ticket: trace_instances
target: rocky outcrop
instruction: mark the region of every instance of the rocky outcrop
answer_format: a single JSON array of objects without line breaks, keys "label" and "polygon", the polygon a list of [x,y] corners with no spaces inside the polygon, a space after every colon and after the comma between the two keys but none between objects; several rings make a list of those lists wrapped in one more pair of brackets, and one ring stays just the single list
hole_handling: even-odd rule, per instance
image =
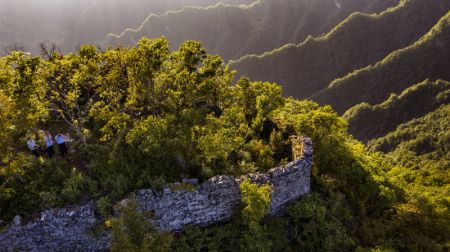
[{"label": "rocky outcrop", "polygon": [[[217,176],[200,185],[189,190],[178,184],[169,185],[161,191],[150,189],[138,191],[135,197],[142,211],[150,211],[154,213],[152,221],[160,230],[174,230],[179,229],[188,224],[203,226],[226,221],[230,219],[234,209],[241,203],[241,195],[239,184],[248,178],[255,183],[262,184],[269,183],[273,189],[269,214],[274,215],[281,213],[286,204],[297,199],[310,191],[310,175],[312,164],[312,141],[308,138],[303,138],[303,154],[302,158],[280,167],[274,168],[263,174],[251,174],[236,178],[229,176]],[[20,217],[16,218],[9,229],[0,234],[0,251],[101,251],[106,249],[110,241],[110,233],[104,233],[95,235],[93,231],[96,224],[100,219],[95,213],[95,206],[92,202],[84,206],[49,210],[41,213],[40,219],[25,225],[21,225]]]}]

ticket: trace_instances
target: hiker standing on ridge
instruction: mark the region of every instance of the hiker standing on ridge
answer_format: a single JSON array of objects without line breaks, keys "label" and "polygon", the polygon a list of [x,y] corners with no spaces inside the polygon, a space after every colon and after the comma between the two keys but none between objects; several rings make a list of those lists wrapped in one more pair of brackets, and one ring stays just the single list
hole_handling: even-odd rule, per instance
[{"label": "hiker standing on ridge", "polygon": [[38,147],[35,141],[35,140],[30,137],[29,136],[27,143],[28,147],[33,155],[37,158],[39,157]]},{"label": "hiker standing on ridge", "polygon": [[61,156],[63,157],[68,153],[67,151],[67,147],[65,143],[65,136],[62,134],[58,133],[55,137],[55,139],[58,145]]},{"label": "hiker standing on ridge", "polygon": [[52,137],[52,136],[49,131],[44,131],[44,139],[46,146],[46,151],[48,155],[49,158],[52,158],[54,154],[54,143]]}]

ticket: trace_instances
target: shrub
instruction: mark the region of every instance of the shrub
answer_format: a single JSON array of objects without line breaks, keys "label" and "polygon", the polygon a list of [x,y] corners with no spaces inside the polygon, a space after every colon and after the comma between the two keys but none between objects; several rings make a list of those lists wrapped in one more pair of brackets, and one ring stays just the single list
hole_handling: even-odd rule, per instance
[{"label": "shrub", "polygon": [[75,202],[81,199],[83,195],[83,193],[90,193],[89,189],[92,188],[93,181],[75,168],[73,168],[72,171],[71,176],[64,182],[64,186],[62,190],[62,194],[67,201],[71,202]]},{"label": "shrub", "polygon": [[110,249],[113,252],[118,252],[127,251],[131,252],[146,251],[151,251],[160,252],[171,251],[171,246],[173,238],[171,234],[163,232],[158,232],[146,218],[143,213],[140,213],[137,209],[137,201],[131,200],[124,206],[119,209],[120,213],[119,217],[112,219],[112,239]]},{"label": "shrub", "polygon": [[267,184],[260,186],[256,184],[252,183],[248,180],[245,180],[240,186],[242,194],[242,202],[246,205],[242,211],[242,215],[244,222],[250,225],[259,224],[260,222],[268,212],[270,204],[270,199],[272,191],[271,185]]},{"label": "shrub", "polygon": [[112,213],[112,206],[110,200],[107,196],[103,197],[102,197],[96,201],[96,203],[98,211],[103,218],[107,219]]}]

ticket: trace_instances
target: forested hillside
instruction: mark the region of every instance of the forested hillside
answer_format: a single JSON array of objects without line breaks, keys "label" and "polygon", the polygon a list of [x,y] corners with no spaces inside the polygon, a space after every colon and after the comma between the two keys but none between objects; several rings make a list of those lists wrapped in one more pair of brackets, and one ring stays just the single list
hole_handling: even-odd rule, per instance
[{"label": "forested hillside", "polygon": [[418,83],[426,79],[439,79],[450,80],[450,74],[448,68],[450,61],[450,12],[448,12],[430,31],[415,43],[405,48],[393,52],[381,61],[377,63],[358,70],[344,77],[337,79],[330,84],[330,87],[312,96],[312,99],[322,104],[328,104],[332,105],[334,109],[340,113],[344,112],[351,107],[362,102],[367,102],[371,104],[379,103],[388,98],[391,93],[398,93],[402,91],[415,83]]},{"label": "forested hillside", "polygon": [[245,7],[219,5],[207,8],[187,8],[180,12],[170,13],[160,16],[151,16],[136,30],[127,30],[119,35],[110,35],[104,45],[129,45],[134,43],[143,36],[151,37],[166,36],[175,48],[184,40],[191,39],[202,41],[210,53],[222,55],[225,60],[232,59],[237,59],[249,53],[262,53],[281,46],[287,43],[299,43],[310,35],[318,36],[329,31],[337,24],[356,11],[372,13],[383,11],[388,7],[396,4],[399,0],[347,0],[343,1],[325,0],[286,0],[281,4],[276,0],[259,0],[255,4]]},{"label": "forested hillside", "polygon": [[66,0],[42,0],[38,1],[28,0],[11,1],[7,0],[0,0],[0,47],[17,44],[35,53],[40,52],[37,44],[44,41],[50,44],[55,43],[65,52],[71,52],[84,43],[100,43],[109,32],[120,32],[127,28],[139,26],[149,14],[163,14],[168,11],[182,10],[184,6],[210,6],[220,2],[230,4],[250,3],[254,0],[152,0]]},{"label": "forested hillside", "polygon": [[[266,125],[273,111],[284,105],[281,87],[269,82],[254,82],[244,79],[236,85],[232,85],[232,73],[219,56],[208,55],[199,42],[187,41],[180,46],[179,50],[170,52],[167,39],[142,39],[137,46],[127,49],[118,49],[101,52],[94,46],[83,46],[78,53],[62,56],[55,54],[48,60],[21,52],[14,52],[0,59],[0,104],[2,108],[0,129],[3,143],[0,149],[2,172],[0,176],[0,215],[11,219],[13,214],[21,214],[51,206],[77,201],[87,196],[96,198],[102,195],[117,200],[136,189],[153,187],[164,182],[177,181],[182,178],[190,177],[204,179],[223,174],[235,175],[267,170],[292,159],[289,136],[297,134],[293,131],[283,130],[282,124],[277,128],[281,131],[272,136]],[[50,159],[34,158],[26,148],[28,139],[33,138],[43,147],[44,130],[50,130],[54,135],[58,132],[70,132],[78,141],[73,147],[74,153],[70,159]],[[47,171],[35,177],[35,171],[40,169]]]},{"label": "forested hillside", "polygon": [[[0,232],[8,228],[17,214],[23,217],[23,223],[43,217],[36,213],[46,209],[95,202],[95,213],[100,220],[88,234],[95,236],[107,230],[112,236],[111,251],[366,251],[450,251],[450,0],[227,0],[178,0],[16,1],[0,0],[0,42],[12,45],[9,49],[21,49],[20,44],[30,47],[41,41],[54,42],[73,52],[61,54],[48,48],[40,55],[20,50],[6,50],[0,61]],[[282,216],[266,216],[270,198],[270,184],[258,186],[247,181],[241,186],[242,200],[231,221],[206,227],[185,226],[182,232],[160,232],[150,223],[153,213],[137,211],[136,201],[119,202],[138,190],[152,188],[157,194],[168,183],[197,178],[200,183],[216,175],[233,175],[263,172],[296,159],[297,141],[302,136],[311,137],[314,147],[310,193],[287,206]],[[77,45],[132,26],[120,36],[110,35],[100,47],[93,44]],[[183,183],[168,189],[189,191],[197,185]],[[54,136],[62,132],[68,148],[67,154]],[[55,149],[46,148],[50,134]]]},{"label": "forested hillside", "polygon": [[[311,103],[299,104],[295,101],[283,100],[281,87],[269,82],[252,82],[247,79],[240,80],[236,85],[232,85],[232,74],[219,57],[208,55],[199,42],[187,41],[176,52],[169,51],[167,39],[142,39],[137,46],[127,49],[118,49],[101,52],[94,46],[83,46],[78,53],[64,56],[55,53],[48,60],[21,52],[14,52],[0,59],[0,93],[1,117],[0,132],[4,143],[0,149],[2,168],[0,194],[2,218],[10,218],[15,214],[26,214],[43,208],[81,200],[87,196],[97,198],[103,195],[112,200],[118,200],[134,189],[157,186],[166,181],[176,181],[183,177],[207,178],[219,174],[244,174],[250,172],[263,171],[292,159],[289,137],[303,132],[309,136],[308,128],[295,130],[290,119],[281,110],[286,102],[313,116],[316,110],[330,115],[334,124],[343,126],[344,122],[329,108],[321,108]],[[26,147],[27,140],[33,138],[42,146],[46,129],[54,133],[69,131],[76,139],[69,159],[57,158],[46,158],[42,152],[38,158],[33,157]],[[275,114],[279,116],[276,127],[266,125]],[[39,169],[46,172],[36,174]]]},{"label": "forested hillside", "polygon": [[405,123],[415,118],[421,117],[433,111],[442,105],[450,103],[450,83],[445,81],[434,81],[426,80],[407,89],[400,94],[392,94],[385,102],[375,105],[371,105],[367,103],[362,103],[355,106],[348,110],[343,116],[349,123],[349,132],[358,139],[365,142],[375,138],[381,137],[394,130],[401,124]]},{"label": "forested hillside", "polygon": [[286,95],[301,98],[305,98],[325,88],[335,79],[346,75],[354,70],[376,63],[395,50],[403,48],[413,43],[430,30],[433,26],[450,8],[450,2],[441,0],[428,1],[416,0],[403,1],[397,6],[379,14],[370,15],[356,12],[323,37],[315,38],[308,38],[305,42],[295,45],[286,45],[271,52],[265,53],[259,56],[253,55],[244,57],[237,61],[232,61],[230,65],[241,74],[257,80],[267,80],[276,82],[283,86]]},{"label": "forested hillside", "polygon": [[[428,159],[441,160],[447,163],[441,167],[445,170],[448,170],[450,162],[450,146],[448,145],[450,140],[450,119],[450,105],[447,103],[423,117],[415,119],[401,125],[394,131],[380,138],[374,140],[369,143],[369,147],[374,150],[386,152],[396,152],[394,151],[412,152],[419,156],[428,155]],[[448,173],[442,178],[448,178],[449,174]],[[408,159],[400,158],[402,160],[406,160]]]},{"label": "forested hillside", "polygon": [[449,171],[450,167],[450,106],[447,101],[447,104],[442,106],[423,117],[411,121],[401,125],[394,131],[382,137],[369,142],[369,147],[373,150],[388,152],[387,158],[397,167],[386,175],[394,177],[397,180],[402,181],[400,185],[410,191],[414,191],[418,198],[427,198],[427,204],[437,206],[435,214],[440,215],[450,221],[450,208],[448,204],[450,201],[450,175]]},{"label": "forested hillside", "polygon": [[[448,106],[418,122],[427,136],[418,139],[439,140],[431,148],[412,139],[418,155],[432,151],[433,155],[424,159],[430,169],[411,172],[415,161],[424,158],[409,152],[410,162],[399,162],[400,156],[371,153],[347,132],[347,123],[329,106],[320,106],[313,102],[282,97],[282,88],[274,83],[254,82],[242,77],[234,86],[232,73],[219,56],[208,55],[199,42],[187,41],[175,51],[170,51],[168,41],[161,39],[141,39],[137,46],[100,51],[94,46],[85,45],[76,53],[63,56],[55,54],[47,60],[21,52],[14,52],[0,59],[0,134],[4,144],[0,146],[1,161],[0,186],[0,219],[11,220],[17,213],[31,219],[33,213],[42,209],[95,200],[98,212],[106,222],[98,224],[98,230],[113,229],[112,251],[139,250],[148,246],[177,251],[223,250],[238,251],[261,251],[318,250],[341,251],[371,249],[417,251],[447,251],[449,247],[448,235],[450,224],[448,201],[448,177],[443,176],[448,166],[448,118]],[[311,194],[292,203],[282,217],[266,218],[264,212],[270,190],[251,185],[245,190],[242,209],[236,209],[236,215],[231,222],[205,228],[187,226],[180,238],[157,231],[148,224],[146,215],[136,212],[132,205],[119,216],[113,216],[112,206],[130,192],[143,188],[160,188],[166,182],[188,177],[207,178],[217,174],[240,174],[263,171],[292,159],[291,138],[300,135],[310,136],[315,144]],[[68,156],[50,158],[43,152],[36,158],[26,147],[27,139],[34,138],[42,146],[45,130],[53,133],[69,131],[73,138]],[[436,121],[441,122],[437,132],[428,130]],[[399,133],[406,142],[411,140],[410,134]],[[430,182],[423,180],[424,175],[434,179]],[[402,146],[393,140],[389,142],[393,146]]]}]

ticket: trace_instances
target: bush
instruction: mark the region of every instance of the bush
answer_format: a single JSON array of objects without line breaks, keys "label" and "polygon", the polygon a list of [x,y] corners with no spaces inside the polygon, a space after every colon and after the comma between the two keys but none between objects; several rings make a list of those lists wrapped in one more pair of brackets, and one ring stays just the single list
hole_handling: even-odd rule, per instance
[{"label": "bush", "polygon": [[252,183],[248,180],[243,181],[240,186],[242,194],[242,201],[245,205],[242,211],[243,222],[249,225],[259,224],[260,222],[268,212],[270,205],[270,199],[272,191],[271,185],[267,184],[260,186]]},{"label": "bush", "polygon": [[240,186],[242,194],[242,201],[245,205],[242,211],[242,219],[244,224],[248,225],[247,232],[242,233],[241,249],[245,251],[270,251],[272,244],[270,240],[265,226],[260,224],[263,219],[267,214],[269,209],[272,190],[271,186],[267,184],[260,186],[252,183],[248,180],[245,180]]},{"label": "bush", "polygon": [[162,252],[171,251],[171,246],[173,238],[170,233],[160,232],[157,231],[148,220],[143,213],[140,213],[137,209],[137,204],[133,199],[124,206],[119,209],[120,213],[119,217],[112,219],[112,239],[110,249],[113,252],[118,252],[127,251],[131,252],[148,251]]},{"label": "bush", "polygon": [[102,197],[96,201],[96,204],[98,211],[103,218],[106,219],[110,216],[111,216],[112,212],[113,212],[112,205],[109,198],[106,196],[107,197]]},{"label": "bush", "polygon": [[73,168],[70,177],[64,182],[64,186],[62,189],[62,194],[68,202],[76,202],[80,200],[83,196],[92,192],[95,188],[95,183],[89,178],[75,168]]}]

